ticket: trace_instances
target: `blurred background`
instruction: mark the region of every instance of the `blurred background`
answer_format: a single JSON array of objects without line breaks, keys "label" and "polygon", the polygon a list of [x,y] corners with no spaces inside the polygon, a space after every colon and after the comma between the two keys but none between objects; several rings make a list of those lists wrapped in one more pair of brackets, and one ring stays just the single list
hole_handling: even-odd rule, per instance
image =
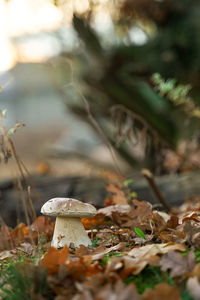
[{"label": "blurred background", "polygon": [[[0,0],[0,84],[2,88],[0,95],[0,109],[7,109],[6,125],[9,129],[17,122],[23,122],[26,126],[18,130],[14,137],[17,151],[31,173],[52,173],[56,175],[102,176],[113,180],[136,177],[141,168],[148,168],[156,175],[187,172],[199,169],[199,124],[200,112],[199,108],[200,80],[200,2],[195,0],[65,0]],[[1,179],[10,176],[8,172],[11,163],[1,165]]]}]

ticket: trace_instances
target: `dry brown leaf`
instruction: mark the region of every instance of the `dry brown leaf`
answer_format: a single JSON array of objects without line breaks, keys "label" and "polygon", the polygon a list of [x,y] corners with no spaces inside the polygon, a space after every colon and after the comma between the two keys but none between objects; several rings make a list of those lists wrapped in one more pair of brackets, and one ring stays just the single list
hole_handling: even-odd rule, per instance
[{"label": "dry brown leaf", "polygon": [[[94,299],[90,291],[86,290],[82,290],[79,294],[77,294],[71,299],[69,300],[94,300]],[[59,300],[66,300],[66,298],[64,299],[58,299]],[[78,285],[78,283],[75,284]],[[56,299],[54,300],[57,300],[57,297]]]},{"label": "dry brown leaf", "polygon": [[173,233],[168,231],[163,231],[159,233],[159,237],[160,237],[162,242],[167,242],[174,241],[173,237]]},{"label": "dry brown leaf", "polygon": [[[132,274],[136,275],[140,273],[146,266],[147,264],[153,266],[159,266],[159,263],[160,257],[156,255],[153,255],[149,257],[148,260],[139,260],[137,263],[135,259],[129,256],[124,256],[120,258],[115,258],[115,261],[112,262],[117,264],[116,260],[121,261],[122,264],[123,262],[123,269],[120,273],[120,277],[124,280],[126,279],[128,275]],[[118,265],[118,268],[121,269],[120,265]]]},{"label": "dry brown leaf", "polygon": [[187,221],[191,221],[200,222],[200,217],[196,214],[198,213],[192,212],[191,212],[187,214],[182,218],[182,223],[186,222]]},{"label": "dry brown leaf", "polygon": [[140,247],[136,247],[134,248],[130,251],[128,253],[129,256],[132,256],[138,259],[143,257],[143,258],[147,257],[151,255],[162,254],[164,254],[171,250],[184,251],[186,250],[186,247],[182,244],[166,243],[162,243],[160,244],[155,244],[147,245]]},{"label": "dry brown leaf", "polygon": [[179,242],[183,243],[185,236],[183,232],[179,230],[173,229],[168,229],[170,230],[165,230],[159,233],[159,237],[161,238],[162,242],[168,242],[181,243]]},{"label": "dry brown leaf", "polygon": [[174,251],[169,251],[168,254],[161,258],[160,262],[161,270],[166,271],[169,269],[170,269],[170,275],[173,276],[180,276],[186,274],[190,272],[194,269],[195,263],[195,256],[193,251],[190,251],[185,258],[181,254]]},{"label": "dry brown leaf", "polygon": [[[92,300],[108,300],[106,299],[113,300],[140,300],[142,296],[139,296],[135,287],[133,284],[128,285],[130,286],[125,286],[123,282],[119,277],[116,272],[110,272],[108,273],[100,273],[94,276],[89,278],[88,280],[84,282],[82,286],[82,290],[86,290],[90,291],[91,295],[93,296]],[[81,298],[77,298],[81,300],[83,299]]]},{"label": "dry brown leaf", "polygon": [[104,249],[106,248],[102,249],[102,251],[101,252],[96,254],[90,255],[93,260],[98,260],[100,259],[106,254],[114,251],[123,249],[125,247],[125,243],[123,242],[120,243],[112,247],[108,248]]},{"label": "dry brown leaf", "polygon": [[200,232],[200,225],[195,223],[194,221],[188,220],[187,222],[186,220],[182,226],[183,228],[183,232],[185,235],[184,241],[187,241],[191,246],[193,242],[193,238],[195,234]]},{"label": "dry brown leaf", "polygon": [[28,233],[28,229],[27,227],[24,223],[20,223],[20,225],[19,223],[11,233],[11,237],[15,240],[18,241],[23,240],[27,238],[29,231]]},{"label": "dry brown leaf", "polygon": [[74,253],[75,255],[80,257],[81,256],[88,255],[89,254],[89,250],[86,246],[82,245],[80,245],[79,248],[76,248]]},{"label": "dry brown leaf", "polygon": [[[168,219],[167,214],[166,214],[165,218],[162,212],[162,214],[156,211],[153,211],[152,217],[150,214],[149,219],[150,219],[149,221],[151,225],[152,228],[151,228],[154,234],[157,234],[161,231],[165,229],[166,229],[166,220]],[[148,218],[147,219],[148,221]]]},{"label": "dry brown leaf", "polygon": [[98,239],[96,245],[102,245],[108,247],[112,247],[112,246],[117,244],[121,242],[122,241],[126,241],[126,239],[124,240],[120,235],[118,231],[111,229],[104,228],[104,229],[98,231],[96,235],[96,239]]},{"label": "dry brown leaf", "polygon": [[157,214],[164,219],[165,222],[168,222],[170,219],[170,215],[165,212],[161,211],[154,210],[154,211],[152,212]]},{"label": "dry brown leaf", "polygon": [[32,255],[34,248],[32,244],[27,242],[23,242],[25,243],[21,243],[19,247],[16,248],[16,249],[21,251],[29,255]]},{"label": "dry brown leaf", "polygon": [[107,207],[103,208],[102,208],[98,210],[98,215],[96,216],[101,215],[103,215],[107,217],[111,217],[113,212],[116,213],[116,212],[120,214],[126,214],[130,213],[131,209],[132,208],[128,205],[114,205],[110,206]]},{"label": "dry brown leaf", "polygon": [[176,300],[181,300],[181,298],[179,290],[177,287],[172,287],[166,283],[161,283],[157,285],[154,290],[150,289],[147,289],[144,293],[142,297],[142,300],[167,300],[171,299]]},{"label": "dry brown leaf", "polygon": [[187,289],[190,294],[194,299],[195,300],[200,300],[200,284],[197,277],[192,277],[188,279],[186,285]]},{"label": "dry brown leaf", "polygon": [[51,247],[49,248],[47,253],[46,253],[41,261],[41,266],[42,266],[48,270],[48,274],[52,274],[58,272],[59,266],[59,265],[64,264],[65,264],[69,253],[69,250],[67,246],[64,246],[64,248],[60,250],[56,249],[57,248]]},{"label": "dry brown leaf", "polygon": [[163,218],[156,213],[153,213],[151,204],[144,201],[139,201],[135,199],[134,201],[133,199],[133,206],[125,205],[116,205],[107,207],[99,210],[98,213],[103,215],[112,219],[113,223],[121,227],[129,227],[133,229],[134,227],[138,227],[143,230],[148,230],[152,231],[152,226],[159,229],[160,230],[163,226],[163,224],[166,225],[166,224]]},{"label": "dry brown leaf", "polygon": [[126,196],[123,190],[121,190],[118,186],[113,184],[109,184],[106,189],[110,192],[115,194],[106,198],[104,202],[105,207],[106,206],[115,205],[126,205],[128,204]]},{"label": "dry brown leaf", "polygon": [[69,276],[68,277],[66,266],[64,265],[60,265],[59,267],[58,274],[57,272],[56,276],[50,275],[47,276],[47,282],[49,286],[56,295],[59,295],[58,297],[55,297],[55,299],[59,298],[60,295],[60,298],[60,299],[71,300],[73,296],[74,295],[75,295],[77,291],[75,286],[75,282],[73,278]]},{"label": "dry brown leaf", "polygon": [[[116,257],[118,256],[114,257],[110,260],[108,262],[106,266],[105,273],[106,274],[117,272],[121,269],[122,269],[124,265],[123,260],[121,257]],[[120,277],[122,278],[121,275]]]},{"label": "dry brown leaf", "polygon": [[13,257],[15,255],[11,252],[13,251],[6,250],[1,252],[0,253],[0,260],[5,260],[5,259]]},{"label": "dry brown leaf", "polygon": [[149,202],[143,201],[139,201],[136,199],[133,200],[134,208],[136,209],[132,209],[131,214],[133,218],[134,215],[134,217],[136,216],[142,218],[143,216],[147,216],[152,215],[153,211],[152,210],[152,206]]},{"label": "dry brown leaf", "polygon": [[136,288],[133,284],[128,285],[130,286],[125,286],[121,280],[118,280],[113,286],[111,283],[107,283],[100,291],[97,291],[97,292],[94,299],[97,300],[108,300],[106,299],[113,300],[128,300],[132,299],[136,300],[140,300],[141,298],[138,294]]},{"label": "dry brown leaf", "polygon": [[82,280],[86,277],[88,277],[93,276],[97,274],[102,270],[98,262],[95,262],[93,263],[92,257],[88,256],[84,256],[77,259],[71,260],[67,260],[66,265],[68,273],[72,277],[76,280]]},{"label": "dry brown leaf", "polygon": [[167,227],[173,229],[175,229],[179,224],[179,218],[176,216],[174,215],[173,214],[167,222]]},{"label": "dry brown leaf", "polygon": [[51,227],[51,222],[50,218],[44,216],[40,216],[36,219],[35,219],[31,226],[31,230],[35,230],[39,232],[44,232],[44,231],[46,232],[50,225],[51,228],[52,226]]},{"label": "dry brown leaf", "polygon": [[131,268],[133,274],[138,274],[149,264],[152,259],[156,260],[155,256],[158,254],[164,254],[171,250],[183,251],[187,248],[185,246],[181,244],[165,243],[163,244],[157,244],[147,245],[140,247],[134,248],[127,254],[132,257],[134,258],[129,263],[129,265],[125,267],[127,268]]}]

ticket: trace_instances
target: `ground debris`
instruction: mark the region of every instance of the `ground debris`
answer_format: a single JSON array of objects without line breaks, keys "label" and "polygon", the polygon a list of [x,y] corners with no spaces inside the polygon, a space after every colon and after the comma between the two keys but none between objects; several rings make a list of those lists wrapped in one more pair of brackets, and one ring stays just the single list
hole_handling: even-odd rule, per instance
[{"label": "ground debris", "polygon": [[[152,208],[151,204],[134,199],[130,204],[111,205],[99,210],[97,215],[90,219],[85,217],[82,221],[92,241],[92,246],[87,247],[82,245],[78,248],[65,246],[61,249],[56,249],[50,246],[54,228],[54,222],[43,216],[38,217],[29,227],[22,223],[12,230],[4,224],[0,229],[0,243],[1,247],[0,258],[0,266],[3,274],[1,285],[6,290],[9,286],[9,293],[16,292],[16,285],[24,281],[22,289],[34,299],[79,300],[97,300],[101,299],[124,300],[172,299],[179,300],[184,286],[186,292],[193,295],[195,299],[199,299],[197,295],[199,290],[200,272],[200,248],[200,221],[197,209],[192,210],[192,206],[185,206],[186,210],[181,209],[179,214],[174,211],[168,215],[160,213]],[[118,196],[125,197],[111,185],[110,190],[114,189]],[[111,201],[116,201],[115,197]]]}]

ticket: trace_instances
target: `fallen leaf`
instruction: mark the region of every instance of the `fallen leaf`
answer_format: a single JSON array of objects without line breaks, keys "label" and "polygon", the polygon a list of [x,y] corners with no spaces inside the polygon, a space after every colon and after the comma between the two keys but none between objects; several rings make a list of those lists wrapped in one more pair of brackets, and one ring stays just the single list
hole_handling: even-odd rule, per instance
[{"label": "fallen leaf", "polygon": [[58,272],[59,265],[64,264],[65,264],[68,256],[69,250],[67,246],[63,246],[65,247],[60,250],[56,249],[57,248],[51,247],[49,248],[47,253],[46,253],[41,261],[41,266],[42,266],[47,269],[49,274],[52,274]]},{"label": "fallen leaf", "polygon": [[27,227],[24,223],[20,223],[20,225],[19,223],[11,233],[11,237],[17,241],[18,239],[18,241],[23,240],[26,238],[27,238],[29,231],[28,233],[28,229]]},{"label": "fallen leaf", "polygon": [[68,274],[76,280],[82,280],[86,277],[88,277],[93,276],[97,274],[102,270],[99,264],[99,262],[93,262],[93,261],[92,257],[88,256],[84,256],[76,259],[71,260],[67,260],[66,265],[68,273]]},{"label": "fallen leaf", "polygon": [[183,223],[187,221],[191,221],[200,222],[200,217],[196,214],[198,213],[191,212],[193,213],[190,213],[183,217],[182,222]]},{"label": "fallen leaf", "polygon": [[29,255],[32,255],[34,249],[33,245],[27,242],[23,242],[25,243],[21,243],[19,247],[16,248],[16,249],[21,251]]},{"label": "fallen leaf", "polygon": [[112,205],[126,205],[128,204],[126,196],[123,190],[121,190],[118,186],[113,184],[109,184],[106,189],[110,192],[115,194],[111,196],[110,196],[105,199],[104,204],[105,206]]},{"label": "fallen leaf", "polygon": [[173,287],[169,285],[166,283],[161,283],[157,285],[156,286],[154,290],[151,289],[147,289],[144,293],[142,297],[142,300],[167,300],[171,299],[176,300],[181,300],[181,298],[179,290],[177,287]]},{"label": "fallen leaf", "polygon": [[170,215],[165,212],[159,211],[155,211],[157,210],[153,211],[153,213],[156,213],[160,216],[166,221],[164,222],[168,222],[170,218]]},{"label": "fallen leaf", "polygon": [[107,248],[103,250],[99,253],[91,255],[90,255],[93,260],[98,260],[102,258],[105,254],[118,250],[123,249],[125,247],[125,243],[123,242],[120,243],[112,247],[108,248]]},{"label": "fallen leaf", "polygon": [[166,243],[162,244],[157,244],[147,245],[140,247],[135,247],[130,252],[129,250],[128,255],[134,258],[131,261],[131,265],[129,262],[128,268],[131,268],[133,274],[138,274],[149,264],[152,259],[156,260],[155,256],[158,254],[164,254],[171,250],[183,251],[187,248],[185,246],[181,244]]},{"label": "fallen leaf", "polygon": [[81,256],[88,255],[89,253],[89,251],[87,247],[83,245],[80,245],[78,249],[77,247],[75,250],[75,255],[80,257]]},{"label": "fallen leaf", "polygon": [[186,250],[186,247],[182,244],[166,243],[162,243],[160,244],[155,244],[147,245],[140,247],[136,247],[134,248],[130,251],[128,253],[129,256],[132,256],[136,258],[139,258],[152,255],[159,254],[164,254],[171,250],[184,251]]},{"label": "fallen leaf", "polygon": [[32,224],[31,227],[32,230],[36,230],[40,232],[44,231],[45,227],[51,223],[50,218],[44,216],[40,216],[36,218]]},{"label": "fallen leaf", "polygon": [[179,218],[176,216],[174,215],[173,214],[167,222],[167,227],[173,229],[175,229],[179,224]]},{"label": "fallen leaf", "polygon": [[74,298],[72,297],[76,294],[77,290],[75,286],[75,282],[73,278],[70,276],[69,275],[67,269],[65,265],[59,265],[58,273],[53,275],[48,275],[47,277],[47,281],[48,285],[52,290],[55,295],[57,295],[54,299],[61,299],[70,300]]},{"label": "fallen leaf", "polygon": [[[113,300],[139,300],[142,298],[141,297],[137,292],[136,288],[134,284],[130,284],[126,286],[116,273],[110,272],[112,273],[100,273],[94,276],[89,278],[88,280],[84,282],[84,283],[81,289],[90,291],[90,292],[92,296],[91,300],[108,300],[106,299]],[[84,298],[78,298],[81,300]],[[87,299],[87,298],[84,300],[88,300],[91,298]]]},{"label": "fallen leaf", "polygon": [[195,234],[200,232],[200,225],[190,220],[185,221],[182,225],[183,227],[183,232],[185,236],[184,241],[184,242],[186,241],[191,245],[193,241],[192,242],[193,237]]},{"label": "fallen leaf", "polygon": [[186,283],[186,287],[191,296],[195,299],[193,300],[200,300],[200,284],[197,277],[192,277],[188,279]]},{"label": "fallen leaf", "polygon": [[136,199],[133,200],[134,208],[136,209],[132,210],[132,214],[142,217],[143,216],[151,215],[152,213],[152,205],[148,202],[144,201],[140,201]]},{"label": "fallen leaf", "polygon": [[113,212],[116,212],[120,214],[126,214],[130,213],[131,209],[132,208],[128,205],[113,205],[111,206],[107,206],[109,207],[102,208],[98,210],[98,215],[103,215],[107,217],[111,217]]},{"label": "fallen leaf", "polygon": [[1,252],[0,253],[0,260],[5,260],[5,259],[13,257],[15,255],[11,252],[13,251],[6,250]]},{"label": "fallen leaf", "polygon": [[110,283],[108,283],[102,288],[98,291],[97,292],[94,299],[97,300],[105,300],[109,299],[116,300],[129,300],[131,299],[138,300],[142,298],[138,295],[136,288],[133,284],[131,284],[128,286],[124,286],[123,282],[120,280],[118,280],[114,285]]},{"label": "fallen leaf", "polygon": [[200,232],[197,232],[197,233],[193,235],[192,240],[193,246],[194,244],[196,248],[200,248]]},{"label": "fallen leaf", "polygon": [[170,275],[173,276],[179,276],[184,275],[190,272],[194,269],[195,263],[195,256],[193,251],[190,251],[185,258],[181,254],[174,251],[169,251],[167,255],[163,256],[160,260],[160,262],[161,270],[166,271],[169,269],[170,269]]},{"label": "fallen leaf", "polygon": [[88,230],[93,228],[97,225],[105,225],[106,223],[105,219],[100,216],[97,215],[97,216],[89,218],[82,218],[81,221],[85,229]]}]

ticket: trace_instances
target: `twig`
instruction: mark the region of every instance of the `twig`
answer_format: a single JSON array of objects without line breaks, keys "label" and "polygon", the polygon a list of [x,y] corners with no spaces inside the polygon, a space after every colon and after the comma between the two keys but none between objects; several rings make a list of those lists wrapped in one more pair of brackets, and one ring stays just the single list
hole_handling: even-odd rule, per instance
[{"label": "twig", "polygon": [[34,221],[37,217],[36,212],[34,208],[31,196],[31,188],[32,187],[28,186],[28,190],[27,191],[29,203],[32,216],[32,218]]},{"label": "twig", "polygon": [[111,113],[112,113],[118,110],[125,113],[132,118],[140,122],[142,125],[144,129],[144,132],[149,132],[153,137],[155,146],[158,145],[159,141],[163,146],[170,148],[172,148],[171,144],[164,139],[163,138],[156,129],[155,129],[151,126],[147,120],[140,115],[126,107],[121,104],[119,104],[112,106],[111,111]]},{"label": "twig", "polygon": [[28,226],[30,226],[30,221],[28,213],[28,209],[26,201],[26,199],[23,189],[21,181],[18,177],[17,180],[17,186],[19,191],[20,197],[22,201],[23,206],[26,220]]},{"label": "twig", "polygon": [[[32,215],[32,220],[33,222],[36,218],[36,214],[32,201],[30,194],[30,190],[29,192],[30,187],[28,184],[22,168],[21,162],[16,152],[14,144],[12,140],[8,136],[8,141],[11,147],[11,151],[18,167],[19,171],[21,175],[25,185],[29,203],[29,207],[31,211]],[[19,179],[18,184],[18,186],[20,190],[21,195],[25,212],[27,223],[29,225],[30,225],[30,221],[28,215],[28,209],[26,201],[26,197],[25,197],[21,182]]]},{"label": "twig", "polygon": [[154,179],[153,174],[149,171],[151,170],[145,169],[142,170],[142,175],[145,177],[149,184],[149,185],[151,188],[156,198],[162,205],[165,209],[166,211],[170,211],[171,208],[170,207],[167,203],[158,187]]},{"label": "twig", "polygon": [[83,103],[84,104],[88,119],[99,134],[108,148],[108,149],[110,152],[112,158],[115,165],[114,165],[118,174],[123,177],[124,177],[124,175],[121,170],[116,157],[115,153],[111,144],[106,136],[103,131],[99,124],[97,122],[92,115],[90,108],[90,106],[86,98],[85,97],[78,88],[79,87],[75,87],[80,96]]},{"label": "twig", "polygon": [[[71,80],[68,84],[64,85],[64,87],[71,86],[74,88],[79,95],[82,102],[85,108],[85,109],[87,116],[88,119],[91,124],[98,133],[104,142],[108,149],[110,153],[113,160],[116,171],[120,177],[124,178],[125,176],[121,170],[120,166],[119,165],[112,145],[106,136],[104,132],[98,123],[93,116],[88,101],[79,88],[75,81],[74,76],[74,69],[72,64],[70,60],[68,59],[66,59],[68,65],[69,65],[71,72]],[[57,87],[62,96],[64,95],[63,88]]]},{"label": "twig", "polygon": [[[34,180],[32,176],[25,165],[21,158],[19,158],[21,164],[24,169],[24,170],[27,174],[29,177],[29,181],[30,179],[31,186],[33,190],[34,195],[39,204],[42,205],[42,204],[39,194],[38,194],[36,186]],[[28,190],[27,191],[28,193]]]}]

